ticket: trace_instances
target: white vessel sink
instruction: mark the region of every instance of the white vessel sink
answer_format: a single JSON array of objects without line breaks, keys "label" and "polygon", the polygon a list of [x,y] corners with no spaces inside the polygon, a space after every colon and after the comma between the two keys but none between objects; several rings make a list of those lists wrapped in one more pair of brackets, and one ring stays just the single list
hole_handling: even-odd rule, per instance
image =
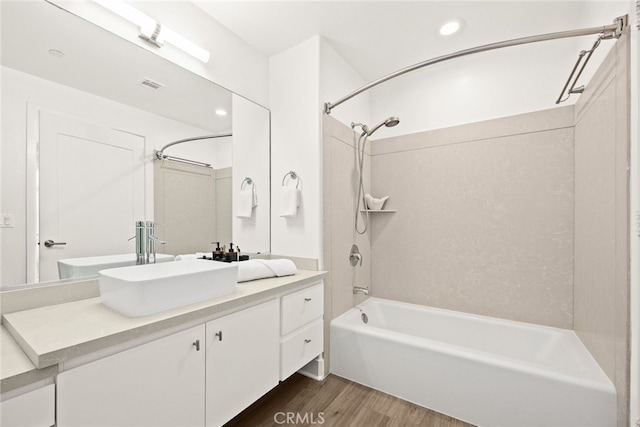
[{"label": "white vessel sink", "polygon": [[186,260],[166,263],[141,265],[103,270],[99,272],[99,286],[103,304],[125,315],[135,317],[147,315],[197,302],[235,292],[237,285],[237,265],[207,260]]},{"label": "white vessel sink", "polygon": [[[122,254],[102,256],[73,258],[58,260],[58,269],[60,279],[67,279],[93,276],[97,276],[99,271],[105,269],[136,265],[136,253]],[[175,256],[164,254],[156,254],[156,263],[160,263],[174,260]]]}]

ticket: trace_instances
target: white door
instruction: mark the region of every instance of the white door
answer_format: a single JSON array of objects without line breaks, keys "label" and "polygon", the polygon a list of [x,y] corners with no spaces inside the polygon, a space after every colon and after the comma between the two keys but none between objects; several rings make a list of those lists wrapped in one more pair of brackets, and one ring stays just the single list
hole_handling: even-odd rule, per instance
[{"label": "white door", "polygon": [[40,111],[39,116],[39,256],[39,281],[58,279],[57,259],[128,253],[134,252],[134,243],[127,240],[135,234],[134,221],[144,219],[144,138],[132,134],[45,111]]}]

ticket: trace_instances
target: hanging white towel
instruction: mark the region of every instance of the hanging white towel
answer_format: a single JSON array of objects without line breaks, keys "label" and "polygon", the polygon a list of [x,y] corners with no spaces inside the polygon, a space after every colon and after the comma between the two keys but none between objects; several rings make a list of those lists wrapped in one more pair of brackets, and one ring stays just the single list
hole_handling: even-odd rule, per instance
[{"label": "hanging white towel", "polygon": [[253,211],[253,207],[257,206],[257,200],[253,184],[247,188],[243,189],[239,192],[236,210],[236,216],[239,218],[251,218]]},{"label": "hanging white towel", "polygon": [[280,217],[290,218],[295,217],[297,213],[297,209],[299,205],[299,199],[298,188],[291,186],[281,186],[280,209]]}]

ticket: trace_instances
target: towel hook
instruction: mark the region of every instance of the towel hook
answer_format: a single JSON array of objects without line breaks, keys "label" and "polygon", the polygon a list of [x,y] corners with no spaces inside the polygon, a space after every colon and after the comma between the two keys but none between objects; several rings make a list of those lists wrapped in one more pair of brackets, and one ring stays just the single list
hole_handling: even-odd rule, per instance
[{"label": "towel hook", "polygon": [[293,180],[296,180],[296,188],[300,188],[299,187],[300,180],[299,177],[295,171],[288,171],[284,176],[282,180],[282,186],[285,186],[285,181],[288,176]]},{"label": "towel hook", "polygon": [[245,184],[245,183],[249,185],[253,185],[254,184],[253,180],[249,177],[245,177],[241,184],[241,191],[244,188]]}]

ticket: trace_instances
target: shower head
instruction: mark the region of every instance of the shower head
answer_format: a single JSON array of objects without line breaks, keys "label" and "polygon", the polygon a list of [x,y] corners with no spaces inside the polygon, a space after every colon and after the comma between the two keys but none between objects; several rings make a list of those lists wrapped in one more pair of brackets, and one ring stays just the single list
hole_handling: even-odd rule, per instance
[{"label": "shower head", "polygon": [[400,120],[399,118],[395,116],[391,116],[375,126],[371,129],[369,129],[365,126],[363,126],[363,131],[366,132],[367,136],[370,136],[376,131],[383,126],[389,127],[393,127],[399,124]]}]

